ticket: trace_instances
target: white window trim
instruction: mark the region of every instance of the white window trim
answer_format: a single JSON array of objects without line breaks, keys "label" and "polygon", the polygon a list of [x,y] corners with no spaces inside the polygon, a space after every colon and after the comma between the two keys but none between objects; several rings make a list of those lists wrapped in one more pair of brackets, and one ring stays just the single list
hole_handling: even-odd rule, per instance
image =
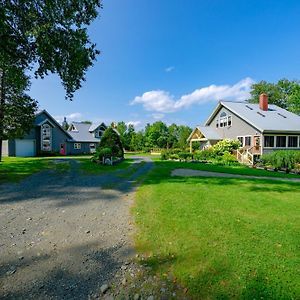
[{"label": "white window trim", "polygon": [[243,138],[243,145],[242,143],[241,147],[246,147],[245,143],[246,137],[250,137],[250,145],[247,145],[247,147],[249,147],[253,146],[252,143],[252,137],[254,136],[250,135],[245,135],[243,136],[237,136],[237,140],[239,138]]},{"label": "white window trim", "polygon": [[[40,128],[40,145],[41,151],[47,152],[51,152],[52,150],[52,129],[51,124],[50,126],[47,122],[43,124],[42,124]],[[43,126],[45,125],[49,126],[50,133],[50,137],[49,141],[50,145],[50,149],[48,150],[44,150],[43,145]]]},{"label": "white window trim", "polygon": [[[274,147],[266,147],[264,146],[265,149],[295,149],[300,148],[300,136],[292,135],[287,135],[281,134],[283,135],[277,134],[278,135],[270,134],[266,134],[268,135],[264,135],[263,137],[265,140],[265,136],[274,136]],[[286,146],[284,147],[277,147],[277,137],[280,136],[285,136],[286,138]],[[289,136],[293,137],[297,137],[297,147],[289,147],[288,144],[288,137],[291,137]]]},{"label": "white window trim", "polygon": [[[299,136],[288,135],[287,138],[287,148],[291,149],[295,149],[299,148]],[[289,147],[288,143],[289,137],[296,137],[297,139],[297,146],[295,147]]]},{"label": "white window trim", "polygon": [[[220,117],[220,115],[225,111],[221,112],[220,113],[217,119],[216,120],[216,128],[227,128],[232,126],[233,122],[233,120],[232,115],[228,114],[227,113],[226,111],[225,114],[226,112],[226,116]],[[231,120],[231,124],[229,125],[228,126],[228,122],[229,116]],[[220,126],[221,122],[222,120],[222,124],[225,124],[226,122],[226,126]]]},{"label": "white window trim", "polygon": [[[275,147],[273,148],[281,149],[285,149],[289,147],[287,147],[288,145],[288,136],[286,135],[276,135],[275,138]],[[280,136],[286,137],[286,146],[284,147],[277,147],[277,137],[280,137],[278,136],[282,137]]]},{"label": "white window trim", "polygon": [[[276,135],[268,134],[267,135],[263,135],[263,147],[267,149],[271,149],[276,148]],[[268,136],[273,136],[274,138],[274,146],[272,147],[268,147],[264,146],[265,144],[265,137]]]},{"label": "white window trim", "polygon": [[74,149],[79,150],[81,149],[81,143],[74,143]]}]

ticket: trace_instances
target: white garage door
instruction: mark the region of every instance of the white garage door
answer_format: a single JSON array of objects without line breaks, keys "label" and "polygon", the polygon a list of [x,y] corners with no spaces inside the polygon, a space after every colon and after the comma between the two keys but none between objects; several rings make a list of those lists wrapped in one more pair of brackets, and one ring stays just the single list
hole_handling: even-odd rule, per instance
[{"label": "white garage door", "polygon": [[2,155],[4,156],[8,156],[8,140],[4,140],[3,142],[2,140]]},{"label": "white garage door", "polygon": [[31,156],[35,156],[35,140],[16,140],[16,156],[25,157]]}]

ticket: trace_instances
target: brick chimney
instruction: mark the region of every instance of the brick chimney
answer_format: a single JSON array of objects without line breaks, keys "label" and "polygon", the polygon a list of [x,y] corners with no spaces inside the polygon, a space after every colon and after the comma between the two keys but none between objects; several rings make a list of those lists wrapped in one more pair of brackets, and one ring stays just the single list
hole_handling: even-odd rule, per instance
[{"label": "brick chimney", "polygon": [[268,111],[268,95],[264,93],[262,93],[261,95],[260,93],[259,100],[259,108],[264,111]]}]

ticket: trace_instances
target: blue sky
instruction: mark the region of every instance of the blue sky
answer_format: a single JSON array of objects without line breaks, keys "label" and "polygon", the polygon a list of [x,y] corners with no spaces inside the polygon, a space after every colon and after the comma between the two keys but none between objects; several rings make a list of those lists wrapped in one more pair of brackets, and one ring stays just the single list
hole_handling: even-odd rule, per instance
[{"label": "blue sky", "polygon": [[104,0],[100,16],[89,29],[92,41],[96,42],[101,54],[94,66],[88,71],[87,80],[71,102],[64,99],[64,91],[57,76],[50,76],[43,80],[34,80],[29,94],[39,101],[40,109],[46,109],[60,121],[66,115],[69,121],[76,120],[90,120],[94,122],[103,121],[109,124],[113,121],[133,122],[139,129],[147,123],[161,120],[169,124],[173,122],[193,126],[203,123],[219,99],[239,101],[247,98],[251,84],[260,80],[275,81],[281,78],[300,79],[300,1],[254,0],[202,0]]}]

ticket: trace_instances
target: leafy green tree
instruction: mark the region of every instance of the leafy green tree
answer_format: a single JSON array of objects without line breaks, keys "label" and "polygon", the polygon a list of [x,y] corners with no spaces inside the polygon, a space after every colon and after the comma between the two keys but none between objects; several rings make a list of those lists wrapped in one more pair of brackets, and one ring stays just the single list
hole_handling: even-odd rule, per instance
[{"label": "leafy green tree", "polygon": [[124,145],[126,146],[124,146],[126,150],[133,150],[131,146],[132,146],[132,142],[131,142],[133,137],[135,134],[135,130],[133,125],[132,124],[128,124],[126,132],[124,134]]},{"label": "leafy green tree", "polygon": [[93,121],[86,120],[85,121],[81,121],[82,124],[90,124],[91,126],[92,122]]},{"label": "leafy green tree", "polygon": [[292,112],[299,114],[300,112],[300,81],[296,80],[289,81],[288,79],[282,79],[275,83],[270,83],[265,81],[261,81],[252,85],[252,89],[250,93],[252,97],[248,100],[252,103],[259,103],[259,95],[262,93],[266,93],[269,97],[269,103],[277,105]]},{"label": "leafy green tree", "polygon": [[184,149],[188,146],[187,139],[191,133],[192,131],[192,130],[189,126],[181,125],[179,126],[178,127],[178,141],[176,147],[183,149]]},{"label": "leafy green tree", "polygon": [[19,137],[30,131],[33,125],[35,114],[37,107],[37,102],[28,96],[26,92],[29,86],[29,80],[28,78],[21,69],[10,67],[4,75],[2,70],[0,68],[0,90],[1,94],[0,99],[0,162],[2,159],[2,141],[6,139],[10,139]]},{"label": "leafy green tree", "polygon": [[123,147],[119,133],[114,129],[115,128],[110,127],[105,130],[105,131],[100,141],[99,146],[97,150],[95,156],[99,155],[100,152],[101,154],[103,149],[111,149],[111,155],[117,157],[124,157],[124,152]]},{"label": "leafy green tree", "polygon": [[158,121],[152,124],[147,124],[145,129],[145,133],[146,147],[150,147],[152,148],[154,147],[165,148],[167,147],[168,133],[168,128],[165,123],[161,121]]},{"label": "leafy green tree", "polygon": [[[6,103],[13,103],[15,98],[23,97],[24,112],[30,107],[29,103],[33,104],[32,100],[25,96],[24,92],[28,86],[30,79],[25,75],[27,71],[34,72],[35,76],[42,78],[50,73],[58,74],[66,91],[66,98],[72,99],[75,91],[80,88],[87,70],[93,63],[99,53],[94,43],[90,41],[86,27],[97,17],[98,9],[102,7],[101,0],[71,0],[67,1],[25,0],[0,0],[0,80],[1,84],[0,99],[0,139],[3,139],[5,126],[3,121],[12,117]],[[32,111],[29,121],[34,117],[34,108]]]}]

